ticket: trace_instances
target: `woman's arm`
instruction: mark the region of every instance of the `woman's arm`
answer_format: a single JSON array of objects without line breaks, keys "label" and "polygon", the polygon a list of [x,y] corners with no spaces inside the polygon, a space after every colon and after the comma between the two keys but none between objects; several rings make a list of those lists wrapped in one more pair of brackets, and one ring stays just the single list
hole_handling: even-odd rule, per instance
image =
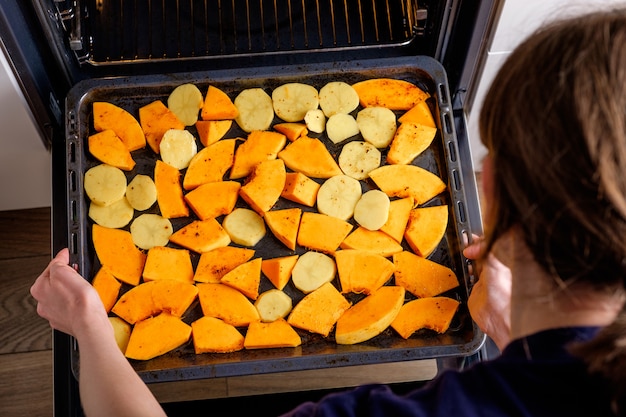
[{"label": "woman's arm", "polygon": [[80,368],[79,383],[81,402],[87,417],[106,416],[131,416],[135,417],[148,416],[165,416],[164,412],[148,388],[131,366],[118,347],[114,337],[113,329],[98,294],[91,285],[69,266],[69,253],[65,248],[53,259],[31,288],[31,294],[38,302],[37,311],[40,316],[49,321],[51,327],[75,337],[80,348]]}]

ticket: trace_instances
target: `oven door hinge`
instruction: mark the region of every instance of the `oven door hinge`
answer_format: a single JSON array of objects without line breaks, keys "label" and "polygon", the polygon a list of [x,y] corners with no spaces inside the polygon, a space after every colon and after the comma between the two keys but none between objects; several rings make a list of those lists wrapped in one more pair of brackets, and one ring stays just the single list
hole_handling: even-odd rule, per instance
[{"label": "oven door hinge", "polygon": [[82,31],[82,12],[79,0],[68,1],[66,0],[54,0],[55,8],[54,17],[61,27],[66,35],[69,47],[74,53],[80,65],[89,59],[89,53],[85,47],[84,35]]}]

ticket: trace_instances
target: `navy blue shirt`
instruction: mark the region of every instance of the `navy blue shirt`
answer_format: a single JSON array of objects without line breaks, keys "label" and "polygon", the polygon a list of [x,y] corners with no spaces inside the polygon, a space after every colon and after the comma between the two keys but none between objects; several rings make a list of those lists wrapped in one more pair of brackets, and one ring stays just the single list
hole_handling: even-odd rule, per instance
[{"label": "navy blue shirt", "polygon": [[570,342],[590,340],[596,333],[598,328],[580,327],[548,330],[511,342],[496,359],[475,364],[463,371],[445,371],[424,387],[404,395],[397,395],[384,385],[366,385],[345,392],[329,394],[317,403],[305,403],[286,415],[295,417],[308,416],[332,417],[367,416],[422,417],[426,416],[457,417],[494,416],[545,417],[600,417],[611,416],[608,392],[602,381],[589,375],[583,362],[568,353],[566,347]]}]

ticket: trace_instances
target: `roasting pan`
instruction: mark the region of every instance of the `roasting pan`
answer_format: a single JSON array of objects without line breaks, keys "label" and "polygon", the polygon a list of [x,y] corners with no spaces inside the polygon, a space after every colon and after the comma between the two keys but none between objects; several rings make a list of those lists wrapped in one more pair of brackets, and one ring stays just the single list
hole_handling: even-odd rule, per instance
[{"label": "roasting pan", "polygon": [[[297,330],[302,338],[302,345],[294,348],[247,350],[224,354],[195,354],[192,341],[171,352],[148,361],[131,360],[131,364],[146,383],[233,376],[436,358],[473,355],[482,345],[485,337],[470,318],[466,303],[472,280],[468,268],[468,263],[461,253],[462,242],[481,226],[471,224],[467,208],[475,206],[478,198],[474,183],[463,184],[464,170],[472,169],[461,164],[446,73],[439,62],[427,56],[413,56],[305,65],[292,65],[185,73],[91,79],[80,82],[71,89],[66,100],[66,154],[68,206],[67,219],[71,261],[90,282],[99,266],[91,240],[91,221],[88,216],[89,201],[83,190],[83,173],[98,162],[87,151],[87,137],[94,133],[91,109],[94,101],[108,101],[129,111],[138,118],[138,108],[156,100],[166,101],[168,94],[181,83],[194,83],[204,94],[210,84],[220,88],[232,98],[244,88],[260,87],[271,93],[272,89],[286,82],[304,82],[319,88],[329,81],[343,81],[351,84],[365,79],[387,77],[411,81],[430,93],[429,104],[439,126],[437,135],[430,148],[417,158],[414,163],[440,176],[448,186],[447,191],[424,205],[446,204],[451,208],[447,232],[430,259],[450,267],[457,275],[461,286],[444,294],[460,301],[461,305],[448,331],[444,335],[422,329],[405,341],[390,328],[371,340],[355,345],[336,345],[331,334],[328,338]],[[129,178],[141,172],[151,175],[156,156],[148,148],[132,153],[137,163],[133,171],[126,173]],[[255,248],[257,257],[273,257],[286,250],[269,233]],[[183,316],[185,322],[190,323],[202,315],[197,300]],[[72,371],[77,377],[79,351],[75,342],[72,351]],[[175,231],[195,218],[171,219]],[[246,137],[234,122],[228,137]],[[296,298],[303,297],[289,284],[284,291]],[[270,288],[269,281],[263,276],[260,292]],[[328,140],[322,135],[332,153],[337,153]],[[157,212],[154,207],[147,212]]]}]

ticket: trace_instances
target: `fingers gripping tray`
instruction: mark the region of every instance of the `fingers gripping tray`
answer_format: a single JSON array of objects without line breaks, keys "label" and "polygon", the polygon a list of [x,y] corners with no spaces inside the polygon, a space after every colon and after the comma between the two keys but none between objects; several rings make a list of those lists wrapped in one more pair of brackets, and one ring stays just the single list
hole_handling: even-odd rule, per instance
[{"label": "fingers gripping tray", "polygon": [[[92,241],[93,219],[88,215],[91,202],[84,189],[84,175],[87,170],[102,163],[89,152],[88,137],[94,134],[93,103],[107,102],[126,110],[139,120],[138,109],[159,100],[166,105],[169,94],[181,84],[195,84],[204,95],[210,86],[216,87],[233,99],[244,89],[261,88],[271,96],[273,90],[286,83],[305,83],[319,90],[328,83],[340,81],[351,85],[368,79],[387,78],[408,81],[429,94],[427,102],[436,123],[437,131],[431,145],[410,162],[438,176],[446,186],[445,190],[417,207],[446,206],[449,214],[446,231],[438,245],[427,259],[450,268],[456,276],[459,285],[438,295],[458,300],[459,306],[445,333],[422,328],[404,339],[391,326],[370,339],[354,344],[336,344],[333,330],[326,336],[295,328],[302,342],[298,347],[243,349],[228,353],[195,353],[192,335],[186,343],[168,352],[148,360],[129,360],[146,383],[231,376],[445,357],[470,355],[481,347],[484,337],[469,315],[466,304],[470,285],[467,261],[461,253],[462,243],[474,231],[469,222],[467,199],[476,199],[475,184],[463,184],[463,171],[473,168],[461,165],[445,71],[439,63],[426,56],[299,66],[268,67],[223,71],[219,70],[184,74],[87,80],[76,85],[69,94],[66,103],[68,206],[68,237],[72,261],[87,280],[92,281],[101,266]],[[299,245],[292,251],[268,230],[264,237],[250,249],[254,250],[253,258],[265,259],[304,254],[308,249]],[[160,156],[148,146],[131,152],[136,166],[124,172],[128,183],[139,173],[153,178],[155,165]],[[320,139],[336,161],[345,143],[364,140],[359,133],[339,143],[333,143],[326,134],[309,131],[307,136]],[[188,325],[204,315],[197,298],[181,317]],[[304,212],[316,211],[316,206],[307,206],[279,197],[271,210],[298,207]],[[194,211],[189,209],[189,215],[170,219],[174,233],[198,218]],[[241,144],[248,134],[235,121],[223,138],[237,138]],[[291,297],[294,306],[305,296],[290,280],[282,290]],[[266,276],[262,273],[258,293],[275,288]],[[145,213],[160,214],[159,203],[143,211],[134,210],[133,218]],[[364,192],[378,187],[370,178],[359,181]],[[345,293],[346,299],[354,306],[365,294]],[[195,137],[198,150],[204,148],[193,125],[185,128]],[[73,371],[77,374],[79,349],[75,347],[73,354]],[[196,269],[200,254],[190,251],[192,266]],[[381,149],[381,165],[386,165],[388,146]],[[240,196],[235,207],[250,208]],[[331,283],[341,291],[340,281],[337,274]],[[404,238],[401,243],[403,250],[411,252],[410,246]],[[405,303],[417,297],[405,291]],[[120,294],[131,289],[130,285],[123,283]],[[355,230],[359,225],[351,217],[348,221]],[[364,107],[360,105],[351,113],[354,117]],[[272,125],[285,122],[275,116]],[[132,221],[119,229],[129,231]],[[392,275],[386,285],[396,285]],[[169,241],[166,247],[181,248]],[[395,110],[396,119],[405,112]],[[238,327],[244,336],[247,327]],[[181,169],[181,182],[186,172]],[[224,215],[216,218],[221,224]],[[313,178],[320,184],[325,180]]]}]

